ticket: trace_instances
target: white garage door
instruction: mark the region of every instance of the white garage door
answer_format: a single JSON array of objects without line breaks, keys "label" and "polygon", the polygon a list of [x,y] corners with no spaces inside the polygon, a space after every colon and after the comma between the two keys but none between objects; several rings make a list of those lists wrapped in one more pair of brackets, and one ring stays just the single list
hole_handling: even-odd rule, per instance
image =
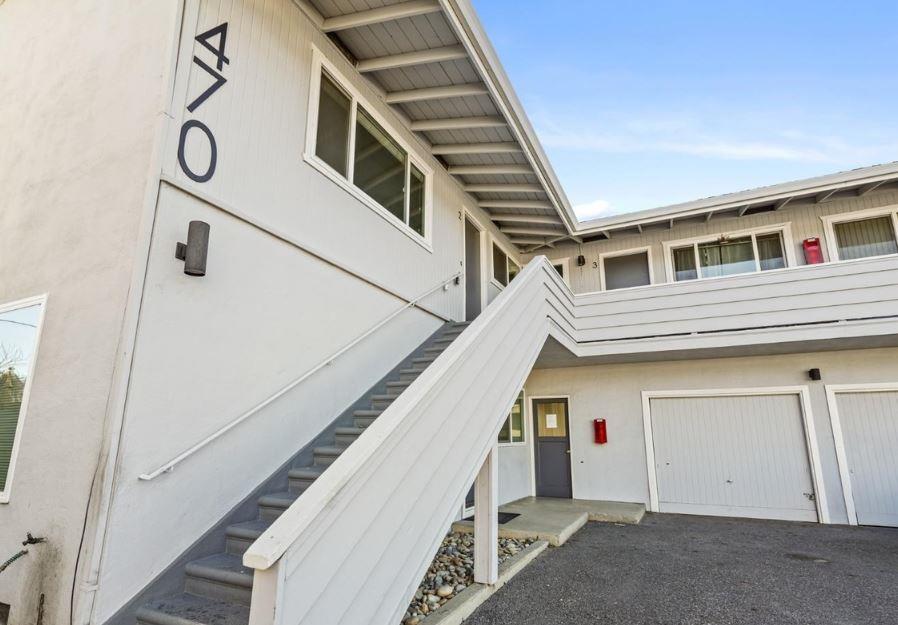
[{"label": "white garage door", "polygon": [[651,397],[649,401],[650,442],[654,451],[657,509],[662,512],[808,521],[817,521],[817,510],[800,397],[797,393],[749,395]]},{"label": "white garage door", "polygon": [[850,520],[859,524],[898,527],[898,389],[872,392],[851,391],[835,393],[837,409],[833,428],[838,440],[841,428],[840,466]]}]

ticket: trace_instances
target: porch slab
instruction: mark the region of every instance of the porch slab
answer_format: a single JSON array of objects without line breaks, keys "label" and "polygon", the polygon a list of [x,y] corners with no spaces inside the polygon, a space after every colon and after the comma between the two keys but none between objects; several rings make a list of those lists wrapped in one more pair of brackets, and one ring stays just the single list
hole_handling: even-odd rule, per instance
[{"label": "porch slab", "polygon": [[[518,514],[519,516],[499,526],[499,536],[511,538],[532,538],[546,541],[552,546],[556,547],[565,543],[568,538],[590,521],[637,524],[641,521],[645,513],[644,505],[630,503],[532,497],[526,497],[501,506],[498,511]],[[471,533],[474,525],[472,521],[461,520],[453,524],[452,531]]]}]

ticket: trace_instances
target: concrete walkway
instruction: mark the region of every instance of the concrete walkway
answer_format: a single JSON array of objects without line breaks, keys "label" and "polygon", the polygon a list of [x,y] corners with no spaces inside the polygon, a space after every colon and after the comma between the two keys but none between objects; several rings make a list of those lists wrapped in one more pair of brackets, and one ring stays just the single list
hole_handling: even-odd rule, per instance
[{"label": "concrete walkway", "polygon": [[[563,544],[589,521],[597,521],[633,524],[639,523],[645,512],[643,504],[547,498],[528,497],[500,506],[499,511],[519,514],[520,516],[499,526],[499,537],[518,538],[533,538],[546,541],[555,548]],[[473,521],[458,521],[452,527],[453,531],[471,533],[473,529]]]},{"label": "concrete walkway", "polygon": [[464,625],[579,625],[592,622],[607,625],[894,625],[898,620],[898,530],[794,523],[648,514],[640,525],[588,524],[562,548],[548,550],[473,613]]}]

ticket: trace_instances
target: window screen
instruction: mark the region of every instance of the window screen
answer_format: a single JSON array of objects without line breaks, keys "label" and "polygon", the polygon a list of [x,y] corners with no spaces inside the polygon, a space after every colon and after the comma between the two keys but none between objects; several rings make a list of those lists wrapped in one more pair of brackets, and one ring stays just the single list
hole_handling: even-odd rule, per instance
[{"label": "window screen", "polygon": [[868,219],[834,224],[834,230],[837,241],[839,260],[847,260],[898,253],[898,249],[892,217],[890,215]]},{"label": "window screen", "polygon": [[758,252],[760,269],[763,271],[786,268],[786,261],[783,246],[783,238],[780,232],[770,234],[760,235],[756,237],[756,241]]},{"label": "window screen", "polygon": [[522,391],[519,395],[499,433],[498,440],[499,443],[519,443],[525,441],[524,432],[524,395]]},{"label": "window screen", "polygon": [[751,237],[744,237],[721,242],[711,242],[698,244],[698,253],[702,277],[715,277],[732,275],[756,271],[755,263]]},{"label": "window screen", "polygon": [[695,251],[692,245],[687,247],[677,248],[673,250],[673,255],[675,275],[675,280],[678,281],[698,279],[698,275],[695,260]]}]

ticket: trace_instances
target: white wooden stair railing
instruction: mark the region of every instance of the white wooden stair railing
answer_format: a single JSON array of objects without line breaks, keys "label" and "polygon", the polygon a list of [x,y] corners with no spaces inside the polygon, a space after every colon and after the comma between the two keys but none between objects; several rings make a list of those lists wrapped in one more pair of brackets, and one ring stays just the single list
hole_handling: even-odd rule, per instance
[{"label": "white wooden stair railing", "polygon": [[550,300],[570,306],[570,293],[542,256],[531,263],[480,316],[358,439],[245,553],[244,564],[255,569],[251,616],[251,624],[397,624],[440,542],[462,504],[465,494],[494,444],[501,425],[547,337]]},{"label": "white wooden stair railing", "polygon": [[898,336],[898,258],[875,259],[631,290],[573,296],[544,256],[532,260],[521,273],[460,337],[415,381],[245,553],[244,564],[255,569],[250,625],[396,625],[497,437],[499,429],[549,334],[578,356],[701,348],[708,349],[799,340],[828,340],[875,334]]}]

